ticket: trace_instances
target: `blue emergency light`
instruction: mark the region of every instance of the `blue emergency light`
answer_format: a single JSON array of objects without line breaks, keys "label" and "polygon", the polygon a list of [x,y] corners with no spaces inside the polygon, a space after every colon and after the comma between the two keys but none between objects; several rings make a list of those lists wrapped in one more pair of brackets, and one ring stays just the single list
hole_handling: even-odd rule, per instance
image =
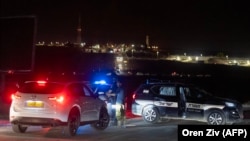
[{"label": "blue emergency light", "polygon": [[105,80],[98,80],[100,81],[95,81],[94,84],[106,85],[107,84]]}]

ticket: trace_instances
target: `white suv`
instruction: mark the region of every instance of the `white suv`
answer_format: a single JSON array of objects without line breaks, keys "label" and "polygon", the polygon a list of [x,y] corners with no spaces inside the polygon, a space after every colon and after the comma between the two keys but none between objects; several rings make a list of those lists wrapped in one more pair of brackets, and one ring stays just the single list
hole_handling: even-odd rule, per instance
[{"label": "white suv", "polygon": [[46,127],[63,126],[64,131],[63,133],[67,136],[72,136],[76,135],[77,130],[79,126],[89,124],[95,129],[99,130],[103,130],[107,128],[109,123],[109,116],[107,110],[106,103],[95,95],[86,82],[59,82],[37,81],[26,81],[18,90],[15,94],[12,95],[12,102],[10,108],[10,113],[9,118],[12,128],[14,132],[23,133],[26,131],[29,126],[41,126]]}]

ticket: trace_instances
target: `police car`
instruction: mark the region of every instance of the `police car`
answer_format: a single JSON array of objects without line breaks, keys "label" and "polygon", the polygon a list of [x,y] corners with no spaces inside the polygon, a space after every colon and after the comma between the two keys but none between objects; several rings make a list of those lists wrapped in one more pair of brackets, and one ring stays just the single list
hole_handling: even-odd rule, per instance
[{"label": "police car", "polygon": [[140,85],[138,89],[134,92],[132,102],[132,113],[135,115],[142,116],[145,122],[150,123],[156,123],[162,118],[170,118],[189,120],[196,120],[200,121],[205,122],[210,125],[220,125],[231,124],[239,122],[243,119],[243,110],[242,106],[238,101],[222,98],[217,97],[212,95],[206,91],[195,86],[176,82],[165,82],[162,81],[158,82],[153,82],[147,83]]}]

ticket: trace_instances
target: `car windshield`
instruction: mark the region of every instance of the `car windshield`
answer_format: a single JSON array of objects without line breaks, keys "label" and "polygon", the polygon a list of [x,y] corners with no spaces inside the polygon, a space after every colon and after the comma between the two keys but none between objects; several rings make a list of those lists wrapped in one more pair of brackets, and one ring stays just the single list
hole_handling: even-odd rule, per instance
[{"label": "car windshield", "polygon": [[57,83],[46,83],[42,84],[42,85],[36,82],[28,82],[30,83],[26,83],[17,91],[24,93],[28,93],[45,94],[53,94],[58,93],[62,91],[64,87],[64,85]]}]

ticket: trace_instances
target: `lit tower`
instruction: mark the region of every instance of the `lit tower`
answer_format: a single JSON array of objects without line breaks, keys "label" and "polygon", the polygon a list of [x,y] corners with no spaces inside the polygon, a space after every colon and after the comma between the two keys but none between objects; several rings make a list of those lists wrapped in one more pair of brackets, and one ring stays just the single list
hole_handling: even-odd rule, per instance
[{"label": "lit tower", "polygon": [[149,37],[150,36],[146,35],[146,48],[150,48],[149,43]]},{"label": "lit tower", "polygon": [[81,25],[81,16],[79,16],[78,23],[77,34],[77,38],[76,42],[80,47],[81,41],[81,30],[82,32]]}]

